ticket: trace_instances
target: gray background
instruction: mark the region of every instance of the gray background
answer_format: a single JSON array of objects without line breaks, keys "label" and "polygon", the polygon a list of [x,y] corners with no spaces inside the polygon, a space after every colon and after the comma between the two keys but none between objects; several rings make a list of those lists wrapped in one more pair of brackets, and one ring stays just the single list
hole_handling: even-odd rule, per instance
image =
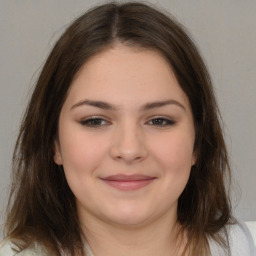
[{"label": "gray background", "polygon": [[[256,60],[256,1],[243,0],[199,0],[195,1],[187,0],[169,0],[155,1],[143,1],[151,2],[170,12],[183,24],[187,27],[203,54],[212,76],[224,121],[226,139],[230,154],[235,186],[233,190],[234,212],[237,217],[244,220],[256,220],[256,138],[255,134],[256,120],[256,72],[255,68]],[[90,7],[104,1],[71,0],[0,0],[0,66],[0,159],[0,223],[3,224],[3,216],[7,198],[7,194],[10,178],[10,170],[11,156],[18,130],[19,124],[31,91],[45,59],[56,40],[70,21]]]}]

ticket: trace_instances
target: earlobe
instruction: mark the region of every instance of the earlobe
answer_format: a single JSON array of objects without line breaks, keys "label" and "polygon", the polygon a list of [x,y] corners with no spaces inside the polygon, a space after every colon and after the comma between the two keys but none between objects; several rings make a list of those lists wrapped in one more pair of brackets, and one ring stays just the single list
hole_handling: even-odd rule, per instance
[{"label": "earlobe", "polygon": [[197,160],[197,156],[195,152],[194,152],[192,156],[191,166],[194,166],[195,165]]},{"label": "earlobe", "polygon": [[63,163],[62,160],[61,151],[60,153],[59,143],[56,141],[55,140],[54,147],[54,155],[53,157],[55,164],[60,165],[64,164]]}]

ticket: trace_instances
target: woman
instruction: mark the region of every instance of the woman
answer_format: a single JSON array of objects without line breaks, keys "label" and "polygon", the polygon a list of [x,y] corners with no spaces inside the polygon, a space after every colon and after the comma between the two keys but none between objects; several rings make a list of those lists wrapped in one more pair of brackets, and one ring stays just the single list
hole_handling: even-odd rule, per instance
[{"label": "woman", "polygon": [[203,62],[194,44],[178,23],[155,9],[140,3],[117,4],[113,3],[96,7],[74,21],[57,42],[46,62],[37,83],[24,117],[14,153],[13,168],[13,182],[6,224],[6,239],[0,250],[0,255],[14,255],[12,248],[20,255],[136,255],[250,255],[250,246],[242,226],[236,224],[232,217],[227,185],[230,175],[227,153],[219,121],[218,111],[209,75]]}]

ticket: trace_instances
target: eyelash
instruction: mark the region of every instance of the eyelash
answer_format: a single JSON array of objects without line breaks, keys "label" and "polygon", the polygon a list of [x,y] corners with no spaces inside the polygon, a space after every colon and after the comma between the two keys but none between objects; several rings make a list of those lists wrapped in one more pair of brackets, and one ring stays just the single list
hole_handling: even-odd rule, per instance
[{"label": "eyelash", "polygon": [[[154,126],[163,127],[170,126],[175,124],[175,121],[172,120],[167,118],[160,117],[156,117],[156,118],[149,119],[151,120],[147,123],[151,123],[150,122],[152,123],[152,121],[157,121],[157,123],[153,124],[149,124]],[[160,120],[160,124],[159,122]]]},{"label": "eyelash", "polygon": [[[86,126],[92,128],[100,128],[112,124],[104,118],[98,117],[92,117],[81,121],[80,123],[84,126]],[[146,124],[149,124],[150,126],[163,127],[171,126],[175,124],[175,121],[172,120],[167,118],[161,117],[155,117],[157,118],[153,118],[146,122]],[[101,123],[105,122],[104,123],[104,124]]]},{"label": "eyelash", "polygon": [[[109,124],[111,123],[106,120],[106,119],[99,117],[92,117],[81,121],[80,123],[85,126],[95,128],[99,128]],[[105,122],[105,124],[102,124],[102,122]],[[100,125],[99,123],[100,121]]]}]

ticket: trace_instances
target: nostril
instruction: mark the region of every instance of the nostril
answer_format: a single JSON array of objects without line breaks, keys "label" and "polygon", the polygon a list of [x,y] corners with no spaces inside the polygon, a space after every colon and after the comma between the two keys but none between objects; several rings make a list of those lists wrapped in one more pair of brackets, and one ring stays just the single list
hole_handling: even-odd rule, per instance
[{"label": "nostril", "polygon": [[145,158],[147,154],[147,152],[146,148],[142,148],[142,147],[134,149],[126,149],[118,147],[113,147],[111,150],[111,154],[112,158],[117,159],[115,160],[120,160],[124,161],[129,162],[137,161]]},{"label": "nostril", "polygon": [[147,154],[147,150],[145,141],[143,136],[134,121],[132,123],[130,119],[128,123],[128,121],[120,125],[118,131],[117,129],[113,138],[110,150],[111,157],[116,160],[120,160],[128,162],[137,161],[141,160],[145,158]]}]

